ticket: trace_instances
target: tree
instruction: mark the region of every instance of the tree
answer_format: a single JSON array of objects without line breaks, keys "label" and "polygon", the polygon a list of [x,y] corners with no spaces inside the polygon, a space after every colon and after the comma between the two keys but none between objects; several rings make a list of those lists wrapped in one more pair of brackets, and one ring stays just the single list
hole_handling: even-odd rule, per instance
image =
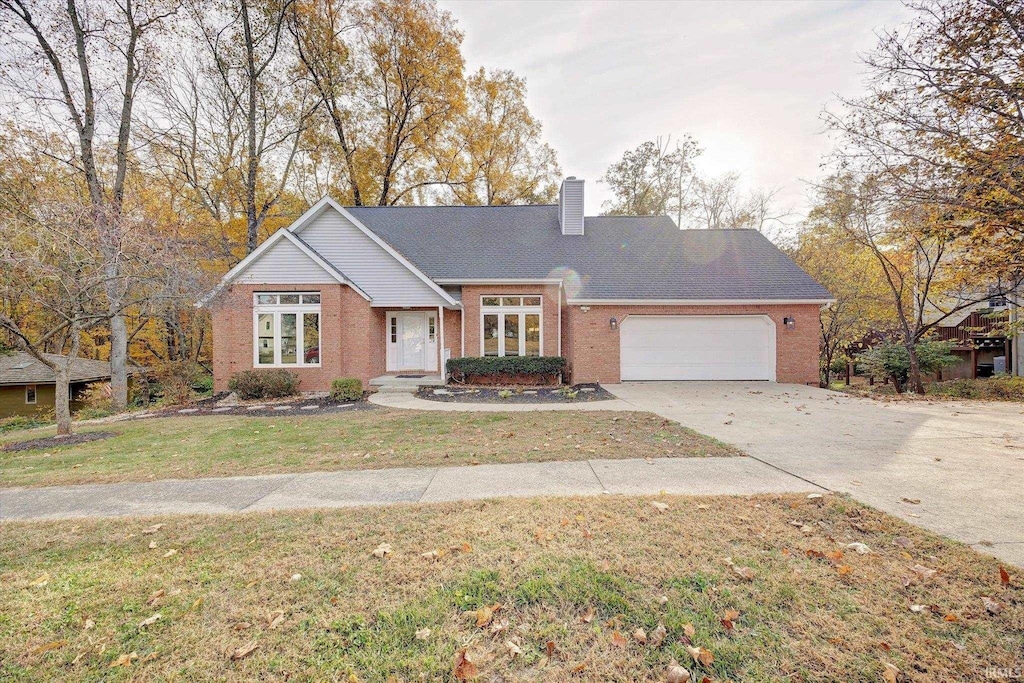
[{"label": "tree", "polygon": [[541,140],[542,126],[526,105],[526,82],[507,69],[488,72],[481,68],[467,79],[467,107],[458,117],[449,136],[448,149],[440,149],[439,176],[452,179],[447,186],[459,203],[469,205],[490,205],[553,202],[557,196],[561,172],[553,149]]},{"label": "tree", "polygon": [[[857,361],[863,370],[873,377],[890,379],[896,392],[900,393],[904,392],[910,379],[912,365],[911,354],[905,345],[890,341],[885,342],[857,355]],[[947,366],[956,364],[960,361],[952,352],[952,344],[948,342],[929,341],[917,343],[914,347],[913,355],[921,372],[928,373],[936,372]]]},{"label": "tree", "polygon": [[30,111],[39,130],[50,132],[72,130],[66,141],[45,134],[32,140],[55,143],[46,153],[63,160],[78,173],[89,198],[89,215],[104,269],[103,285],[109,321],[112,400],[115,409],[123,409],[127,402],[127,354],[128,334],[124,317],[125,302],[129,294],[122,272],[125,185],[134,153],[132,147],[136,99],[153,72],[158,53],[156,40],[166,20],[178,10],[174,0],[128,0],[80,4],[70,0],[64,5],[26,0],[0,0],[0,27],[5,38],[3,73],[19,112]]},{"label": "tree", "polygon": [[729,172],[717,177],[697,179],[693,186],[695,199],[694,210],[698,220],[708,229],[752,229],[767,233],[784,224],[784,219],[792,213],[777,206],[778,188],[757,189],[745,194],[740,189],[740,174]]},{"label": "tree", "polygon": [[678,227],[682,227],[683,216],[693,207],[693,198],[690,191],[695,179],[693,162],[703,151],[691,136],[685,135],[672,146],[671,136],[645,142],[632,150],[627,150],[619,161],[610,166],[600,180],[608,185],[614,196],[614,200],[606,201],[602,209],[606,215],[664,215],[675,213]]}]

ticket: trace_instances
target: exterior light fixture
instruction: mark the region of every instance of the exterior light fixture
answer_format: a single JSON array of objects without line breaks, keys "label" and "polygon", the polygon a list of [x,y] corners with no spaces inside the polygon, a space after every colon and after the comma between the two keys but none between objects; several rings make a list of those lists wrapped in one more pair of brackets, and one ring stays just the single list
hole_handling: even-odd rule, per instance
[{"label": "exterior light fixture", "polygon": [[795,318],[791,317],[784,317],[783,322],[785,326],[789,331],[795,329],[796,323]]},{"label": "exterior light fixture", "polygon": [[610,329],[614,331],[618,328],[618,321],[616,317],[611,317],[609,321]]},{"label": "exterior light fixture", "polygon": [[580,309],[583,313],[589,312],[590,308],[590,306],[581,306]]}]

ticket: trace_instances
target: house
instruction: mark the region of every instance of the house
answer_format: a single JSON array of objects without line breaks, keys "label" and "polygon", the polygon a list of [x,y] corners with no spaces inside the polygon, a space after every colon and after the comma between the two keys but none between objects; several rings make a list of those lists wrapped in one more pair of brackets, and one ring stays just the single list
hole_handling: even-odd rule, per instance
[{"label": "house", "polygon": [[[50,368],[29,354],[21,352],[0,355],[0,418],[22,415],[30,415],[50,412],[55,409],[55,374]],[[71,411],[82,408],[81,398],[86,389],[95,382],[109,382],[111,375],[110,363],[101,361],[80,358],[73,360],[71,368]],[[53,354],[44,354],[50,361],[64,364],[66,357]]]},{"label": "house", "polygon": [[[953,343],[952,353],[961,360],[958,364],[943,368],[937,375],[942,380],[985,377],[1000,373],[1023,375],[1021,363],[1024,356],[1020,336],[1012,334],[1019,316],[1019,309],[1012,297],[994,293],[989,298],[944,319],[935,328],[932,338]],[[937,315],[927,310],[925,320],[930,315]]]},{"label": "house", "polygon": [[299,374],[303,391],[325,390],[333,378],[354,377],[364,380],[396,374],[442,375],[445,359],[463,356],[565,356],[573,382],[615,383],[626,380],[760,380],[818,384],[819,308],[829,302],[830,294],[756,230],[681,230],[666,216],[630,217],[584,216],[584,181],[567,177],[556,205],[516,206],[344,207],[326,197],[286,228],[280,230],[228,272],[207,302],[212,308],[215,389],[224,391],[233,373],[254,368],[287,368]]}]

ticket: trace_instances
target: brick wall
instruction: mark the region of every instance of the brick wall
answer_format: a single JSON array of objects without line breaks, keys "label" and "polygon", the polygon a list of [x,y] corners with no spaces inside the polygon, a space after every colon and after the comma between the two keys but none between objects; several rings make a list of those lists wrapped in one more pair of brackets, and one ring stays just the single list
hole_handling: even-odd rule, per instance
[{"label": "brick wall", "polygon": [[223,290],[211,305],[213,332],[213,363],[215,391],[226,391],[229,378],[237,372],[253,369],[253,294],[257,292],[281,292],[294,291],[317,292],[321,293],[321,366],[317,368],[288,368],[300,378],[300,391],[327,391],[333,378],[354,377],[366,383],[372,378],[384,373],[385,361],[384,334],[384,311],[374,308],[355,291],[344,285],[311,284],[307,285],[233,285]]},{"label": "brick wall", "polygon": [[482,356],[480,335],[481,323],[481,297],[497,295],[542,295],[542,355],[549,356],[558,355],[558,343],[559,285],[464,285],[462,289],[462,302],[465,314],[465,356]]},{"label": "brick wall", "polygon": [[[605,383],[616,383],[620,381],[619,330],[610,329],[609,318],[615,317],[621,322],[629,315],[697,315],[757,314],[768,315],[776,324],[776,373],[778,382],[817,385],[820,332],[817,303],[792,305],[708,306],[591,306],[589,312],[584,312],[576,305],[566,307],[563,313],[563,325],[566,329],[564,350],[569,362],[571,378],[574,383],[600,382]],[[788,316],[795,318],[797,327],[793,330],[786,329],[782,319]]]}]

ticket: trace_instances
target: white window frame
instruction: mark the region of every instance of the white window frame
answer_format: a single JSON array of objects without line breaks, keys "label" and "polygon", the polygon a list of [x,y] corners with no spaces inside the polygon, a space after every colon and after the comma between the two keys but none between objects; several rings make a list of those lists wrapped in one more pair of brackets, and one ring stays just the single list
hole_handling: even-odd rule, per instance
[{"label": "white window frame", "polygon": [[[323,339],[323,317],[320,303],[302,303],[302,296],[320,296],[322,302],[322,293],[315,291],[280,291],[276,292],[257,292],[253,294],[253,367],[258,369],[265,368],[321,368],[324,348]],[[261,363],[259,357],[259,317],[263,314],[272,314],[274,318],[274,362],[270,364]],[[282,346],[281,341],[281,318],[282,314],[296,314],[296,363],[281,363]],[[317,363],[305,363],[304,320],[302,316],[307,313],[314,313],[318,314],[319,351]],[[292,296],[299,295],[300,304],[259,303],[259,296]]]},{"label": "white window frame", "polygon": [[[535,314],[539,316],[540,324],[540,335],[538,355],[544,357],[544,333],[543,296],[538,294],[488,294],[480,296],[480,317],[479,321],[480,341],[480,357],[485,355],[484,346],[485,342],[484,329],[484,323],[485,315],[499,315],[499,331],[504,330],[504,316],[509,315],[518,315],[520,333],[519,338],[519,357],[525,356],[526,344],[526,335],[525,316],[529,314]],[[496,306],[490,305],[484,305],[484,299],[497,298],[502,301],[507,297],[516,298],[521,302],[525,298],[534,298],[539,299],[539,305],[508,305],[500,304]],[[504,333],[499,332],[498,357],[504,357],[506,353],[505,345],[506,339]]]},{"label": "white window frame", "polygon": [[[36,405],[38,398],[38,392],[37,385],[33,384],[25,385],[25,405]],[[31,401],[29,399],[29,392],[31,389],[32,395]]]}]

